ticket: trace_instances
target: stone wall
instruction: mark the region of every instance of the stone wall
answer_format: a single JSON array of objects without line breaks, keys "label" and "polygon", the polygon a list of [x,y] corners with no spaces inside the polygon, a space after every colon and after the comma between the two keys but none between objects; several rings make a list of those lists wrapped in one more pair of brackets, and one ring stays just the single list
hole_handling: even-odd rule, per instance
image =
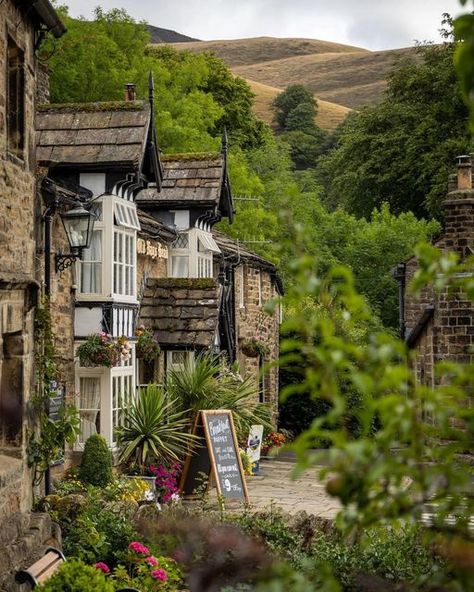
[{"label": "stone wall", "polygon": [[[265,303],[278,296],[269,271],[260,268],[254,263],[248,262],[243,265],[243,302],[240,301],[242,274],[242,265],[235,270],[235,311],[238,360],[244,377],[253,376],[257,384],[261,382],[260,375],[262,363],[271,363],[278,359],[279,353],[279,320],[278,309],[271,315],[264,311]],[[271,408],[272,414],[276,422],[278,403],[278,369],[274,367],[265,370],[263,399]],[[244,354],[242,350],[247,342],[253,338],[265,345],[267,352],[262,360],[260,356],[252,357]]]},{"label": "stone wall", "polygon": [[[30,393],[34,390],[34,340],[33,329],[34,309],[39,287],[35,279],[35,242],[37,230],[37,220],[36,213],[39,206],[35,192],[34,157],[35,139],[34,122],[36,79],[36,63],[33,46],[34,34],[32,24],[25,17],[25,11],[9,0],[0,3],[0,74],[3,82],[0,87],[0,415],[4,423],[0,427],[0,522],[12,512],[27,511],[31,506],[31,475],[26,462],[26,432]],[[8,59],[8,35],[24,53],[24,151],[20,154],[10,154],[8,149],[6,84]]]},{"label": "stone wall", "polygon": [[[417,298],[407,292],[405,299],[405,320],[407,335],[416,327],[429,305],[434,307],[432,318],[426,324],[414,346],[415,354],[413,363],[418,381],[429,386],[437,385],[434,369],[436,362],[443,360],[461,363],[472,362],[471,350],[474,345],[474,305],[460,292],[447,289],[440,293],[436,293],[430,284]],[[445,222],[445,231],[435,246],[447,252],[452,251],[457,252],[461,259],[472,254],[474,247],[474,191],[472,187],[472,175],[470,167],[464,162],[458,166],[458,183],[454,184],[443,203]],[[406,263],[406,284],[412,278],[419,264],[414,257]]]}]

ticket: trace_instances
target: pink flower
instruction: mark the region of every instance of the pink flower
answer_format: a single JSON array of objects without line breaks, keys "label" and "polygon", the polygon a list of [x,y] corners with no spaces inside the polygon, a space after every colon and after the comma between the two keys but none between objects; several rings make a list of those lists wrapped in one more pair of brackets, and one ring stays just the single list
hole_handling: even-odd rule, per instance
[{"label": "pink flower", "polygon": [[98,562],[95,564],[95,568],[100,570],[106,574],[110,573],[110,568],[103,562]]},{"label": "pink flower", "polygon": [[128,548],[138,554],[146,555],[146,556],[150,555],[150,550],[145,546],[141,543],[137,541],[134,541],[129,544]]},{"label": "pink flower", "polygon": [[145,560],[149,565],[153,567],[158,565],[158,561],[154,556],[150,556],[145,559]]},{"label": "pink flower", "polygon": [[152,570],[151,575],[154,579],[159,580],[163,582],[167,581],[168,577],[166,571],[162,569],[157,569],[153,571]]}]

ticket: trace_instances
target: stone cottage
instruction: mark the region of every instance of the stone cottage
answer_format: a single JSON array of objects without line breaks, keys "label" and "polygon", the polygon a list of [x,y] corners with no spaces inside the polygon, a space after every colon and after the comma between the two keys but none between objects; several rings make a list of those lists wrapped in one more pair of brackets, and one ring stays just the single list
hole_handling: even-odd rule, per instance
[{"label": "stone cottage", "polygon": [[[43,542],[52,536],[51,524],[43,517],[33,518],[29,513],[32,501],[32,475],[27,465],[26,452],[30,394],[34,389],[34,344],[33,325],[35,309],[41,287],[36,274],[36,239],[39,226],[35,174],[35,126],[34,117],[37,100],[43,100],[47,94],[43,70],[36,56],[36,52],[47,30],[59,38],[66,29],[48,0],[18,2],[13,0],[4,0],[0,5],[0,67],[2,80],[0,102],[0,589],[12,588],[12,573],[23,563],[38,553]],[[12,549],[12,540],[17,545]]]},{"label": "stone cottage", "polygon": [[278,395],[278,369],[266,367],[278,358],[279,326],[279,313],[267,314],[264,310],[265,303],[282,294],[282,286],[274,265],[227,236],[214,230],[214,225],[225,217],[231,222],[234,215],[231,190],[227,172],[227,148],[224,134],[221,154],[201,154],[171,155],[163,157],[163,181],[161,191],[145,190],[137,196],[137,204],[151,216],[176,230],[177,238],[169,245],[167,272],[164,276],[159,270],[145,280],[140,312],[140,322],[155,333],[163,351],[154,370],[155,381],[161,382],[168,368],[178,369],[191,361],[202,351],[224,352],[230,362],[238,362],[243,376],[253,376],[259,387],[260,402],[268,403],[276,415]]},{"label": "stone cottage", "polygon": [[[87,437],[97,432],[103,435],[111,447],[115,448],[115,429],[123,420],[122,410],[129,404],[139,384],[162,383],[169,368],[180,368],[202,351],[225,352],[231,362],[239,361],[245,375],[253,375],[260,386],[260,400],[271,405],[276,415],[278,383],[276,368],[264,373],[265,363],[274,361],[278,355],[279,318],[277,314],[267,315],[263,309],[264,303],[281,292],[281,283],[272,264],[225,236],[213,231],[213,226],[224,217],[232,222],[234,211],[227,169],[227,149],[225,135],[221,153],[201,155],[195,154],[160,157],[153,119],[153,90],[151,84],[149,103],[136,102],[133,88],[127,84],[126,102],[66,106],[44,105],[38,112],[37,161],[48,183],[43,183],[43,198],[48,201],[47,190],[76,192],[96,217],[89,246],[74,263],[62,252],[67,246],[58,215],[52,228],[54,261],[61,261],[51,285],[51,305],[66,393],[79,409],[82,432],[75,449],[80,452]],[[130,347],[130,355],[109,367],[81,362],[76,352],[91,334],[108,333],[113,339],[124,338]],[[142,324],[152,331],[161,348],[161,354],[153,363],[136,357],[136,328]]]},{"label": "stone cottage", "polygon": [[[466,299],[462,293],[448,293],[448,288],[441,293],[436,293],[431,285],[425,288],[419,297],[406,293],[401,302],[401,332],[409,347],[415,351],[414,369],[419,382],[431,387],[436,386],[434,367],[439,360],[446,360],[461,363],[472,362],[472,347],[474,343],[474,304]],[[450,180],[448,193],[443,202],[445,225],[444,232],[434,245],[440,249],[458,253],[461,259],[474,254],[474,190],[472,182],[472,161],[470,156],[458,158],[458,172]],[[397,276],[402,292],[413,276],[417,268],[417,260],[413,258],[398,266]]]},{"label": "stone cottage", "polygon": [[[125,102],[83,105],[79,107],[46,105],[38,113],[37,160],[51,182],[78,192],[88,191],[93,200],[88,204],[96,218],[89,246],[74,264],[55,274],[51,292],[51,305],[67,395],[73,399],[79,411],[81,422],[81,433],[76,450],[81,450],[84,442],[91,434],[99,432],[113,448],[115,429],[122,420],[122,410],[134,395],[137,375],[134,347],[135,325],[139,302],[137,278],[137,234],[142,232],[142,241],[160,235],[160,225],[142,220],[144,231],[139,220],[135,199],[138,193],[151,185],[158,190],[161,186],[162,172],[153,118],[153,88],[150,84],[150,102],[135,101],[132,93]],[[75,355],[78,348],[91,334],[107,333],[114,339],[124,337],[131,347],[130,355],[110,367],[82,365]],[[53,229],[53,248],[57,262],[64,236],[58,223]]]}]

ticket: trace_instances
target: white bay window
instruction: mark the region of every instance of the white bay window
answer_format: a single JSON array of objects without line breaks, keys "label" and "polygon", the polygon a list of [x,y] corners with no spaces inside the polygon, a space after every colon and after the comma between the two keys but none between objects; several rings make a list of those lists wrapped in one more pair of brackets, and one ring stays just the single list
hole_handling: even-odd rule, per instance
[{"label": "white bay window", "polygon": [[87,438],[96,433],[101,434],[113,449],[116,445],[116,429],[123,424],[125,409],[130,406],[135,396],[136,389],[135,378],[135,357],[133,347],[129,360],[120,362],[118,366],[112,368],[102,367],[85,367],[77,366],[76,371],[76,403],[79,413],[81,432],[77,441],[77,448],[81,450]]},{"label": "white bay window", "polygon": [[197,228],[193,228],[185,232],[180,232],[177,238],[170,248],[169,263],[169,276],[175,278],[213,278],[213,254],[221,252],[210,232],[205,231]]},{"label": "white bay window", "polygon": [[112,298],[127,302],[136,302],[136,232],[140,228],[135,204],[111,195],[103,195],[95,201],[93,208],[98,217],[93,232],[90,247],[84,250],[83,259],[78,262],[78,275],[79,281],[78,300],[90,300],[100,298]]}]

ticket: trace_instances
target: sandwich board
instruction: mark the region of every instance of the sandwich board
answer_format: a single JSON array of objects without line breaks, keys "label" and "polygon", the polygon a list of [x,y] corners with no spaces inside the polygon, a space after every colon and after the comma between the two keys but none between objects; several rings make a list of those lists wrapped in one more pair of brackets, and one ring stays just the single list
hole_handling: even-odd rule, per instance
[{"label": "sandwich board", "polygon": [[227,500],[249,502],[247,488],[231,411],[227,410],[204,410],[199,412],[194,424],[193,434],[199,438],[191,445],[186,458],[180,483],[180,491],[183,497],[189,497],[195,494],[195,490],[199,487],[202,474],[213,477],[216,485],[218,495]]}]

